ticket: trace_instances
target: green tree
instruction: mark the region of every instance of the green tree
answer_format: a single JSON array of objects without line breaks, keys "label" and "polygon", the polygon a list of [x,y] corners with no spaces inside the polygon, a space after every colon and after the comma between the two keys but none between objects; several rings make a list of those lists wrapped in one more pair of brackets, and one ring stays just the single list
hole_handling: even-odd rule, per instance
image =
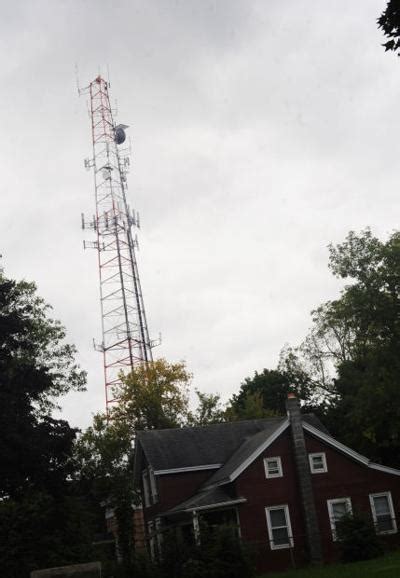
[{"label": "green tree", "polygon": [[2,578],[28,578],[32,570],[67,564],[80,563],[93,560],[93,551],[92,544],[95,522],[90,506],[85,498],[66,494],[56,497],[45,491],[36,490],[28,492],[17,500],[12,499],[4,500],[0,503],[0,557],[2,568],[1,574]]},{"label": "green tree", "polygon": [[227,412],[229,419],[244,419],[284,414],[287,392],[295,390],[306,411],[314,411],[323,421],[334,436],[355,449],[382,463],[397,466],[400,460],[400,359],[398,353],[400,349],[400,233],[395,232],[385,242],[380,240],[367,229],[359,234],[350,232],[343,243],[330,246],[329,267],[335,277],[345,280],[345,285],[338,298],[324,303],[312,312],[313,328],[299,348],[283,348],[277,369],[265,369],[244,381],[238,393],[232,396]]},{"label": "green tree", "polygon": [[74,360],[75,348],[65,342],[65,328],[50,316],[50,307],[37,295],[35,284],[23,281],[17,282],[0,275],[0,456],[0,557],[2,561],[2,577],[7,578],[23,578],[37,567],[83,559],[88,556],[91,546],[89,517],[79,496],[74,495],[71,480],[74,470],[72,451],[76,432],[65,420],[55,419],[52,415],[59,397],[71,390],[83,390],[85,383],[85,373],[79,369]]},{"label": "green tree", "polygon": [[[252,380],[250,378],[246,378],[250,381],[249,390],[247,387],[247,383],[242,384],[239,394],[233,394],[232,398],[229,401],[225,413],[227,421],[232,421],[256,419],[260,419],[270,417],[274,417],[278,415],[275,411],[265,408],[264,403],[264,397],[262,391],[251,391],[250,388],[253,389],[252,384]],[[254,378],[259,383],[256,385],[261,386],[261,380],[257,379],[258,375]],[[264,370],[265,373],[270,370]]]},{"label": "green tree", "polygon": [[195,390],[197,396],[198,402],[197,406],[194,412],[189,412],[187,418],[187,425],[192,426],[201,426],[226,421],[227,417],[224,407],[222,406],[221,399],[219,394],[210,394]]},{"label": "green tree", "polygon": [[261,372],[255,372],[252,378],[247,377],[241,385],[238,393],[233,395],[228,405],[226,413],[227,419],[254,419],[282,415],[286,413],[285,405],[288,392],[295,392],[299,398],[307,405],[312,405],[314,386],[313,382],[295,350],[286,346],[281,352],[278,367],[274,369],[265,369]]},{"label": "green tree", "polygon": [[346,443],[373,458],[388,464],[398,465],[400,457],[400,362],[398,353],[400,348],[400,233],[393,233],[386,242],[380,241],[367,229],[358,235],[351,231],[343,243],[330,247],[329,267],[335,276],[347,282],[339,298],[325,303],[313,313],[314,326],[307,341],[313,344],[304,350],[318,362],[325,379],[324,386],[328,403],[326,409],[326,422],[333,434]]},{"label": "green tree", "polygon": [[136,432],[140,430],[179,427],[187,423],[191,416],[189,409],[189,386],[191,375],[187,370],[184,363],[170,363],[161,358],[150,363],[135,366],[131,373],[123,377],[122,384],[115,394],[119,401],[110,411],[110,415],[98,414],[94,416],[93,424],[80,437],[75,446],[75,456],[80,487],[98,503],[102,502],[114,509],[118,527],[118,547],[126,571],[131,572],[135,562],[135,555],[133,539],[133,526],[132,506],[138,499],[133,488],[133,455]]},{"label": "green tree", "polygon": [[125,425],[130,428],[132,439],[136,431],[147,429],[161,429],[181,426],[187,421],[189,400],[189,384],[192,376],[187,370],[183,362],[170,363],[163,359],[158,359],[150,363],[138,365],[127,375],[123,379],[122,386],[115,392],[118,402],[111,411],[111,419]]},{"label": "green tree", "polygon": [[385,51],[391,51],[398,52],[400,45],[400,5],[399,0],[389,0],[385,9],[378,19],[378,27],[381,28],[384,34],[389,39],[382,45],[385,47]]},{"label": "green tree", "polygon": [[75,446],[75,457],[81,483],[100,500],[107,500],[114,505],[121,500],[123,495],[132,496],[132,470],[134,442],[137,430],[178,427],[186,423],[190,414],[188,407],[188,386],[191,376],[183,363],[170,363],[162,358],[153,362],[136,366],[130,374],[124,377],[122,385],[117,393],[118,402],[110,411],[110,415],[98,414],[94,416],[93,423],[79,438]]},{"label": "green tree", "polygon": [[119,548],[126,570],[130,572],[135,562],[131,505],[138,501],[133,485],[133,457],[135,437],[138,430],[201,425],[223,421],[226,417],[218,394],[206,394],[196,390],[198,404],[194,411],[189,410],[189,385],[192,377],[183,362],[171,363],[162,358],[147,364],[137,365],[130,374],[123,377],[121,387],[115,392],[118,402],[111,410],[109,416],[98,414],[94,416],[93,424],[81,435],[75,446],[75,456],[77,467],[79,484],[83,491],[95,501],[106,503],[114,509],[119,529]]},{"label": "green tree", "polygon": [[0,497],[18,497],[28,489],[45,487],[52,491],[65,480],[70,471],[70,455],[75,432],[66,421],[54,419],[51,414],[59,397],[71,390],[83,390],[85,383],[85,373],[79,369],[74,360],[75,348],[64,341],[65,330],[60,323],[49,316],[50,308],[36,293],[36,285],[24,281],[18,282],[0,276],[0,453],[2,457],[0,464]]},{"label": "green tree", "polygon": [[99,526],[104,528],[104,521],[105,507],[113,508],[118,527],[118,550],[126,571],[131,571],[134,557],[132,505],[138,502],[133,485],[133,441],[131,428],[125,423],[107,418],[106,414],[96,414],[93,419],[93,424],[83,432],[75,444],[76,482],[79,489],[79,493],[85,495],[90,502],[94,505],[93,510],[97,515]]}]

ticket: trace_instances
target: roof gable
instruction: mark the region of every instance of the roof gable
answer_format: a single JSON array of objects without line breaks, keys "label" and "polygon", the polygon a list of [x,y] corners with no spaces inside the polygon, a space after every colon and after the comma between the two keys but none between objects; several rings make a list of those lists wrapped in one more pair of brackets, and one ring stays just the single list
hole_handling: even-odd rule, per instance
[{"label": "roof gable", "polygon": [[[211,477],[202,487],[209,488],[233,482],[245,469],[249,466],[286,430],[289,425],[289,418],[280,418],[280,422],[272,424],[270,428],[266,428],[245,441],[222,467],[216,472]],[[303,424],[314,424],[315,431],[327,431],[318,419],[312,414],[304,414],[302,417]]]},{"label": "roof gable", "polygon": [[290,424],[288,418],[282,418],[280,424],[274,424],[274,427],[266,429],[256,434],[244,442],[225,464],[204,484],[204,488],[209,488],[229,483],[233,481],[263,452],[284,432]]},{"label": "roof gable", "polygon": [[308,432],[330,446],[336,449],[340,452],[346,455],[353,460],[372,469],[375,469],[390,474],[400,476],[400,470],[374,463],[364,456],[346,446],[328,434],[316,428],[311,424],[303,422],[303,428]]}]

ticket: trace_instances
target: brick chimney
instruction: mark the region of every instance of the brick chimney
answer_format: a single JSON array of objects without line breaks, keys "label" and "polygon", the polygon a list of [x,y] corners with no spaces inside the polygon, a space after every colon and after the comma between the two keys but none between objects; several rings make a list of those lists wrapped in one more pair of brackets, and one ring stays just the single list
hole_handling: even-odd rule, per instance
[{"label": "brick chimney", "polygon": [[294,393],[289,393],[287,398],[286,407],[290,423],[293,448],[303,510],[309,557],[311,564],[322,564],[322,553],[321,540],[316,509],[308,456],[306,449],[299,401]]}]

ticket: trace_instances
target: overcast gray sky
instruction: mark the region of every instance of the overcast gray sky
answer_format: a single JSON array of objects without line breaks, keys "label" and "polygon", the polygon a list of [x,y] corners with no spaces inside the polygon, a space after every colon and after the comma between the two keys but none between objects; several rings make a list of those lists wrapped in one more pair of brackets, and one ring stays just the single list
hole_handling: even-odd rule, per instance
[{"label": "overcast gray sky", "polygon": [[67,397],[63,414],[74,425],[85,426],[104,405],[101,355],[92,350],[92,338],[101,339],[96,254],[82,249],[84,235],[80,228],[80,212],[94,213],[93,177],[83,169],[83,159],[91,154],[90,130],[85,98],[77,99],[75,64],[83,87],[109,66],[112,97],[118,101],[118,121],[130,125],[133,155],[129,186],[130,203],[141,213],[139,264],[150,330],[155,338],[161,331],[164,341],[155,353],[172,361],[184,359],[194,375],[193,387],[222,394],[224,401],[239,388],[242,379],[265,367],[274,367],[283,344],[299,344],[310,326],[310,309],[337,295],[340,287],[327,270],[328,242],[340,242],[349,230],[370,227],[382,237],[399,227],[399,107],[400,63],[396,56],[384,53],[375,21],[387,3],[383,0],[321,2],[317,0],[142,0],[23,1],[2,4],[1,36],[2,105],[0,110],[2,175],[1,248],[6,275],[36,281],[41,295],[54,306],[54,315],[66,325],[69,339],[78,346],[80,363],[88,372],[88,392]]}]

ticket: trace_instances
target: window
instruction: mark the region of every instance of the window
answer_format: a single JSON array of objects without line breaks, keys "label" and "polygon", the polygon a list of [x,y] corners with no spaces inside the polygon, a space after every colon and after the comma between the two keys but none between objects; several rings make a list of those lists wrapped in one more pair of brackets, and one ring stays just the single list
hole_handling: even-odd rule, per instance
[{"label": "window", "polygon": [[388,534],[397,532],[397,526],[390,492],[382,492],[384,493],[371,494],[369,496],[372,514],[377,534]]},{"label": "window", "polygon": [[288,507],[287,505],[280,505],[282,506],[266,507],[266,514],[269,539],[271,549],[276,549],[289,548],[293,547],[293,540]]},{"label": "window", "polygon": [[309,454],[309,460],[311,473],[325,473],[328,471],[327,468],[326,456],[323,452],[321,453],[313,453]]},{"label": "window", "polygon": [[348,497],[344,497],[346,498],[332,499],[327,501],[328,509],[333,540],[336,541],[337,538],[336,533],[336,523],[345,515],[352,512],[351,499]]},{"label": "window", "polygon": [[279,457],[275,457],[271,458],[264,458],[264,465],[266,478],[270,478],[281,477],[283,476],[281,458]]}]

